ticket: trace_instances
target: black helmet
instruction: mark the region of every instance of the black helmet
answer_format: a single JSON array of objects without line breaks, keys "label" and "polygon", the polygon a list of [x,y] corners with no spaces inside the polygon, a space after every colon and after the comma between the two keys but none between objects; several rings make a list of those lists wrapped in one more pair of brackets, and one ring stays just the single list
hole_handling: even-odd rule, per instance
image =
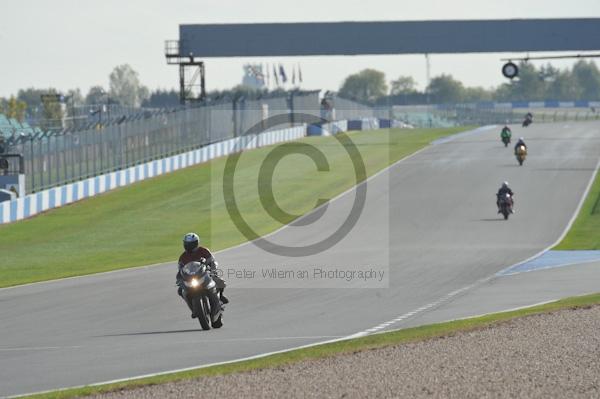
[{"label": "black helmet", "polygon": [[187,233],[184,237],[183,241],[183,245],[186,252],[191,252],[197,248],[198,248],[199,244],[199,237],[197,234],[193,233]]}]

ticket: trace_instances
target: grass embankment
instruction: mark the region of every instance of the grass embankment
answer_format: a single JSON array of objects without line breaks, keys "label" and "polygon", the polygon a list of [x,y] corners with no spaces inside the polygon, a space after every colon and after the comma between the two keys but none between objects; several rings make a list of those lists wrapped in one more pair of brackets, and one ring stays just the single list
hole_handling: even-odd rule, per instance
[{"label": "grass embankment", "polygon": [[305,360],[321,358],[401,344],[408,342],[420,341],[431,338],[453,335],[460,332],[486,328],[501,322],[530,315],[545,313],[571,308],[575,309],[600,304],[600,293],[586,296],[568,298],[547,304],[513,311],[497,313],[479,317],[423,326],[367,336],[362,338],[343,341],[272,355],[257,359],[175,373],[118,383],[89,387],[77,388],[30,396],[35,399],[50,398],[71,398],[158,384],[195,378],[249,371],[259,369],[278,367]]},{"label": "grass embankment", "polygon": [[592,186],[576,219],[571,228],[565,237],[554,249],[559,250],[600,250],[600,173],[596,175]]},{"label": "grass embankment", "polygon": [[[145,181],[69,205],[23,221],[0,227],[0,287],[125,268],[175,260],[179,254],[181,237],[187,231],[198,231],[206,246],[218,251],[247,240],[237,229],[226,211],[222,190],[225,157],[203,164]],[[277,165],[273,179],[273,190],[278,204],[288,213],[300,215],[312,210],[318,198],[332,198],[355,184],[354,170],[345,149],[332,137],[319,137],[300,140],[315,146],[325,154],[330,168],[330,172],[319,172],[311,159],[303,155],[288,155]],[[352,133],[348,135],[357,146],[365,163],[367,175],[371,175],[400,159],[424,147],[434,140],[467,129],[463,128],[445,129],[385,130]],[[236,200],[243,216],[259,235],[264,235],[283,225],[272,219],[261,206],[257,186],[258,170],[272,146],[246,152],[242,155],[235,176]]]}]

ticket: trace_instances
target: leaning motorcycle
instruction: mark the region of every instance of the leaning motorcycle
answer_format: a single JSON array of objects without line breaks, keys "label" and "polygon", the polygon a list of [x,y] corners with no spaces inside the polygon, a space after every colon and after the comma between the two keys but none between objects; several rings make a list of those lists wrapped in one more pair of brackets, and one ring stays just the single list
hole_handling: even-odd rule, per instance
[{"label": "leaning motorcycle", "polygon": [[528,127],[533,121],[532,117],[526,116],[522,124],[522,127]]},{"label": "leaning motorcycle", "polygon": [[222,327],[222,306],[217,291],[216,283],[211,276],[209,266],[202,262],[190,262],[183,266],[181,270],[181,274],[184,286],[184,294],[191,303],[192,311],[197,318],[203,330],[209,330],[211,327],[218,328]]},{"label": "leaning motorcycle", "polygon": [[520,165],[522,166],[524,161],[526,158],[527,154],[527,150],[525,146],[524,145],[520,145],[516,148],[515,152],[516,158]]},{"label": "leaning motorcycle", "polygon": [[507,193],[505,194],[498,197],[500,211],[506,221],[512,212],[512,200],[510,194]]}]

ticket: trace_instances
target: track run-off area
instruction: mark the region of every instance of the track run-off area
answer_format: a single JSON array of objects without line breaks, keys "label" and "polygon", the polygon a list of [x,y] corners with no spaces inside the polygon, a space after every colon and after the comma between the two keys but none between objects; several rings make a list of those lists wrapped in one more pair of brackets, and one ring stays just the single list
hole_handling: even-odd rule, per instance
[{"label": "track run-off area", "polygon": [[[337,339],[534,304],[566,296],[597,291],[600,265],[595,263],[505,276],[498,272],[530,258],[556,243],[572,220],[596,170],[600,156],[600,123],[562,123],[558,124],[534,124],[528,128],[513,127],[513,137],[524,136],[530,151],[524,166],[519,167],[511,151],[500,143],[498,129],[485,129],[434,144],[397,163],[368,180],[365,205],[353,229],[335,245],[315,255],[293,259],[294,264],[327,264],[386,263],[386,287],[372,288],[316,285],[305,287],[291,281],[272,288],[254,287],[252,281],[231,281],[227,293],[232,302],[227,306],[223,329],[203,332],[174,291],[175,263],[0,289],[0,397],[102,382],[239,359]],[[314,223],[295,223],[268,236],[269,240],[284,245],[304,246],[330,234],[345,220],[354,200],[354,189],[330,202],[322,217]],[[269,269],[291,261],[248,243],[216,254],[222,268],[250,263]],[[506,179],[515,193],[515,214],[506,222],[495,212],[495,192]]]}]

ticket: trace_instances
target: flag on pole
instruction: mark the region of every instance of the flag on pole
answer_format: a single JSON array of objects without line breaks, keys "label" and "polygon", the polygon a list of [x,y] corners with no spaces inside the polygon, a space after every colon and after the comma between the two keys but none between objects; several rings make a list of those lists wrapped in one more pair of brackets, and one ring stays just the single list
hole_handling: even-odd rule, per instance
[{"label": "flag on pole", "polygon": [[298,65],[298,77],[299,83],[302,83],[303,81],[302,74],[299,63]]},{"label": "flag on pole", "polygon": [[273,75],[275,82],[275,84],[278,88],[279,84],[279,81],[275,64],[273,64]]},{"label": "flag on pole", "polygon": [[285,84],[287,81],[287,77],[284,68],[282,64],[279,64],[279,71],[282,83]]},{"label": "flag on pole", "polygon": [[270,86],[270,72],[268,67],[268,63],[265,63],[266,79],[266,84],[267,90]]},{"label": "flag on pole", "polygon": [[266,85],[265,84],[266,79],[265,75],[263,71],[262,64],[260,65],[258,65],[257,68],[260,78],[261,79],[259,79],[262,86]]}]

